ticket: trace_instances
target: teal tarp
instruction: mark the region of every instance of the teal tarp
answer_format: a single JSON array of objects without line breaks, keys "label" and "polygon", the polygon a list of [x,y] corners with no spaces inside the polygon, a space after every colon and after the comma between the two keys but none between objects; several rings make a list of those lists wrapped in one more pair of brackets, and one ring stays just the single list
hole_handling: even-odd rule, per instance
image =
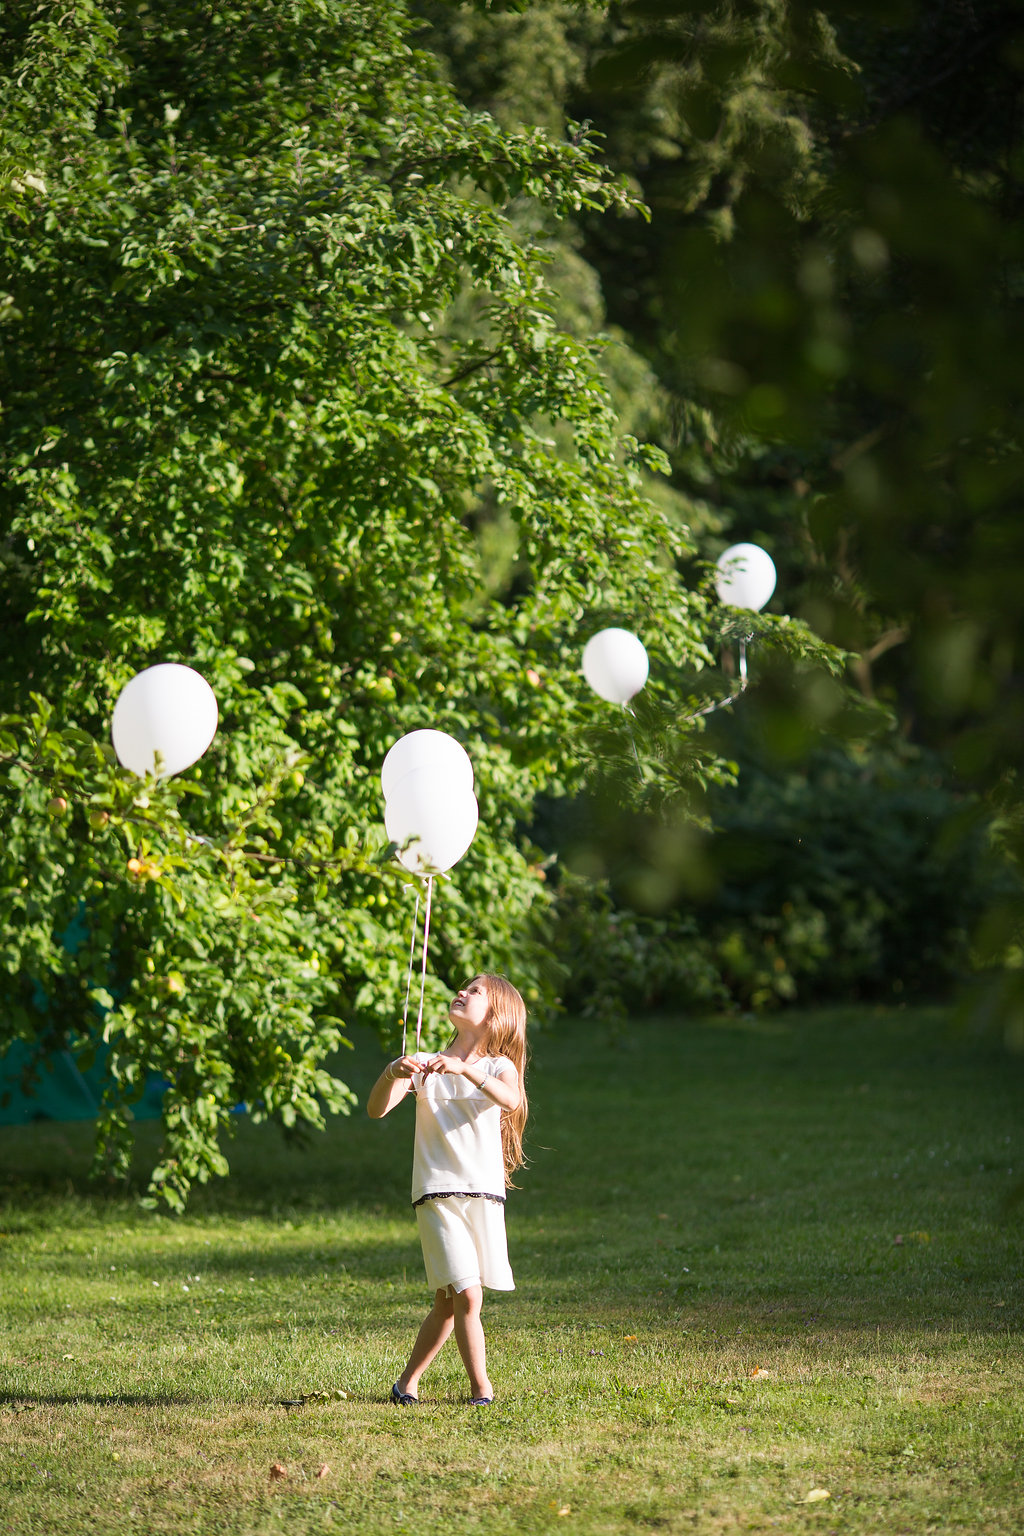
[{"label": "teal tarp", "polygon": [[[98,1114],[108,1079],[100,1057],[88,1072],[82,1072],[69,1051],[55,1052],[39,1061],[30,1096],[23,1091],[23,1072],[34,1053],[23,1043],[16,1041],[0,1059],[0,1125],[18,1125],[40,1120],[68,1121],[92,1119]],[[167,1084],[154,1075],[148,1083],[142,1098],[130,1108],[135,1119],[159,1118],[161,1099]]]},{"label": "teal tarp", "polygon": [[[68,1121],[94,1119],[100,1111],[103,1094],[110,1081],[104,1065],[105,1046],[97,1050],[93,1067],[83,1072],[67,1049],[40,1057],[24,1042],[16,1041],[0,1059],[0,1125],[18,1125],[40,1120]],[[161,1100],[167,1084],[155,1074],[150,1074],[143,1097],[130,1108],[135,1119],[158,1118],[161,1112]],[[60,937],[61,946],[73,956],[88,934],[84,905],[80,907]],[[44,989],[37,984],[34,1002],[42,1010],[46,1010],[47,998]],[[35,1064],[30,1093],[25,1093],[24,1072],[31,1061]]]}]

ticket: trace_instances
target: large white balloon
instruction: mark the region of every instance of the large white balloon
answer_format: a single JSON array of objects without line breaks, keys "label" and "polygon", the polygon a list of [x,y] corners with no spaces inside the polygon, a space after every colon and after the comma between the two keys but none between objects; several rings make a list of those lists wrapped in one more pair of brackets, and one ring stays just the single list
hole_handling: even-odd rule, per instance
[{"label": "large white balloon", "polygon": [[425,767],[415,769],[404,775],[391,791],[385,806],[385,825],[389,838],[400,846],[399,858],[406,868],[416,874],[442,873],[461,859],[473,841],[478,825],[478,804],[471,788],[455,785],[448,768]]},{"label": "large white balloon", "polygon": [[181,772],[199,759],[211,744],[218,725],[218,706],[212,688],[198,672],[184,664],[166,663],[149,667],[132,678],[121,691],[114,708],[111,726],[114,749],[121,764],[140,777],[155,774],[162,779]]},{"label": "large white balloon", "polygon": [[601,631],[593,636],[584,648],[582,664],[585,678],[598,695],[610,702],[625,705],[646,683],[649,671],[648,655],[644,646],[637,636],[626,630],[612,627]]},{"label": "large white balloon", "polygon": [[382,789],[386,800],[390,798],[396,786],[406,775],[415,770],[430,769],[447,775],[451,789],[464,789],[471,793],[474,785],[473,766],[468,754],[458,741],[447,733],[434,729],[419,729],[402,737],[391,747],[384,760],[381,771]]},{"label": "large white balloon", "polygon": [[716,563],[716,587],[720,601],[731,606],[758,611],[768,602],[776,587],[776,569],[771,558],[765,550],[753,543],[740,543],[725,550]]}]

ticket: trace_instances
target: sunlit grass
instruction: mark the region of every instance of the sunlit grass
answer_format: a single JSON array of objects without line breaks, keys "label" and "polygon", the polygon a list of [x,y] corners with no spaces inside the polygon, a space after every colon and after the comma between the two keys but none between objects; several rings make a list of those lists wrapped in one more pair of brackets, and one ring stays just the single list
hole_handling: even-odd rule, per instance
[{"label": "sunlit grass", "polygon": [[[533,1163],[509,1201],[510,1247],[519,1289],[485,1305],[495,1408],[471,1412],[455,1351],[423,1379],[421,1408],[401,1413],[384,1401],[428,1301],[408,1198],[411,1116],[337,1122],[307,1153],[240,1122],[231,1182],[200,1193],[184,1219],[147,1215],[131,1198],[99,1196],[84,1184],[89,1127],[46,1126],[0,1132],[3,1189],[0,1531],[312,1532],[338,1525],[369,1531],[623,1532],[639,1530],[1018,1531],[1023,1517],[1021,1450],[1024,1440],[1021,1255],[1024,1219],[1004,1203],[1024,1169],[1020,1062],[950,1037],[939,1012],[848,1013],[741,1022],[645,1021],[616,1043],[574,1023],[538,1039],[531,1079]],[[378,1057],[362,1041],[357,1088],[372,1080]]]}]

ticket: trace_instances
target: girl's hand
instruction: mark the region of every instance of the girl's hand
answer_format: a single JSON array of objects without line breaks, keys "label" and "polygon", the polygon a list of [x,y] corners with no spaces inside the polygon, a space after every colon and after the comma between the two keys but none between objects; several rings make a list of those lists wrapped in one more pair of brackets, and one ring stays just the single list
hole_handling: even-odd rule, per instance
[{"label": "girl's hand", "polygon": [[426,1073],[435,1073],[457,1075],[465,1075],[467,1063],[459,1057],[441,1053],[429,1060],[425,1067],[418,1067],[417,1070],[422,1070]]},{"label": "girl's hand", "polygon": [[389,1063],[388,1070],[391,1080],[402,1078],[407,1079],[412,1078],[417,1072],[425,1071],[424,1064],[407,1054]]},{"label": "girl's hand", "polygon": [[417,1072],[424,1070],[421,1063],[406,1053],[386,1065],[368,1095],[366,1106],[369,1118],[378,1119],[389,1113],[396,1105],[415,1092],[411,1087],[411,1080]]}]

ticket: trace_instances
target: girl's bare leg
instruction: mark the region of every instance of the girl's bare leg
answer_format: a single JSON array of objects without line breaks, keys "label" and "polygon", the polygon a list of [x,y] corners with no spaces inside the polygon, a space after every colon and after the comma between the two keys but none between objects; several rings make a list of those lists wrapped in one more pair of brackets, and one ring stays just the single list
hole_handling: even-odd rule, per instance
[{"label": "girl's bare leg", "polygon": [[435,1357],[451,1334],[454,1323],[454,1310],[452,1301],[446,1291],[438,1289],[435,1293],[434,1306],[422,1324],[405,1370],[396,1383],[400,1391],[416,1395],[418,1382],[423,1372]]},{"label": "girl's bare leg", "polygon": [[482,1287],[472,1286],[454,1297],[454,1327],[458,1348],[469,1379],[471,1397],[493,1397],[493,1390],[487,1373],[485,1340],[480,1316],[482,1301]]}]

